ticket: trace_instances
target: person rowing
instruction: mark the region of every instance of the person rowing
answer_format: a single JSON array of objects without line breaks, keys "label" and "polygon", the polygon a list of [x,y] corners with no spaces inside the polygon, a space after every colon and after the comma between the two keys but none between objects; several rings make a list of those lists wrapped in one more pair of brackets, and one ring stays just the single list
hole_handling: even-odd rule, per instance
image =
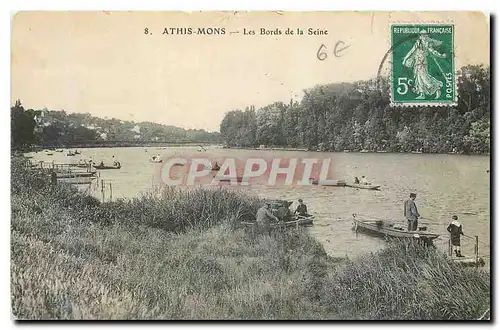
[{"label": "person rowing", "polygon": [[362,176],[361,180],[361,184],[366,185],[368,184],[368,182],[365,176]]}]

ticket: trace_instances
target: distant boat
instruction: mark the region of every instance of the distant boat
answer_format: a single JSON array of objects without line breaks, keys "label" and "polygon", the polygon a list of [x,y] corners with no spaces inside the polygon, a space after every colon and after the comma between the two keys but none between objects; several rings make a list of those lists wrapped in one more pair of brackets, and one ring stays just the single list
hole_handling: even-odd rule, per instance
[{"label": "distant boat", "polygon": [[159,155],[154,155],[156,156],[152,156],[149,161],[153,163],[161,163],[162,161],[162,157]]},{"label": "distant boat", "polygon": [[364,153],[368,153],[369,151],[365,149],[363,149],[359,152]]},{"label": "distant boat", "polygon": [[345,149],[345,150],[342,151],[345,152],[347,153],[351,151],[349,149]]},{"label": "distant boat", "polygon": [[57,149],[56,152],[62,153],[63,151],[63,149]]},{"label": "distant boat", "polygon": [[68,152],[67,155],[68,156],[75,156],[76,154],[72,152]]},{"label": "distant boat", "polygon": [[121,168],[121,164],[117,166],[95,165],[94,164],[94,168],[100,170],[115,169],[119,169]]}]

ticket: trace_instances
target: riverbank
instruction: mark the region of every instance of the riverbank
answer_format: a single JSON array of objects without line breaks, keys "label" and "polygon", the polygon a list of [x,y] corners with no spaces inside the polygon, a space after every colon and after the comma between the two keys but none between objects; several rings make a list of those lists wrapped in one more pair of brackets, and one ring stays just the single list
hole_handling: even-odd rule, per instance
[{"label": "riverbank", "polygon": [[490,156],[490,153],[473,153],[445,152],[441,153],[437,152],[413,151],[395,151],[381,150],[377,151],[361,150],[339,150],[335,151],[331,150],[309,149],[305,148],[279,147],[234,147],[224,146],[224,149],[233,149],[250,150],[273,151],[299,151],[310,152],[333,153],[366,153],[371,154],[375,153],[396,154],[424,154],[443,155],[447,154],[452,155],[480,156]]},{"label": "riverbank", "polygon": [[11,210],[11,293],[13,315],[21,319],[356,319],[477,319],[490,305],[489,274],[449,263],[442,254],[415,244],[393,242],[380,252],[354,260],[335,259],[328,256],[322,246],[303,229],[257,236],[237,228],[238,222],[253,217],[260,201],[255,197],[224,190],[199,190],[187,192],[170,189],[133,199],[101,204],[98,200],[65,186],[51,187],[48,179],[26,171],[14,160],[12,165]]}]

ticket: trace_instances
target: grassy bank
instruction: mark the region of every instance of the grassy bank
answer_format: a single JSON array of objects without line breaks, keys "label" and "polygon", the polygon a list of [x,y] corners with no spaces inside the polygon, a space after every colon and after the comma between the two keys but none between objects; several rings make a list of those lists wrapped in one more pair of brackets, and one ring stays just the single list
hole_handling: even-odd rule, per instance
[{"label": "grassy bank", "polygon": [[304,230],[294,230],[264,235],[255,235],[237,228],[237,222],[251,218],[259,204],[257,198],[223,190],[182,192],[173,188],[131,200],[100,204],[97,200],[63,186],[51,187],[46,179],[26,172],[14,162],[12,168],[11,268],[12,311],[15,317],[24,319],[338,319],[476,319],[489,307],[489,274],[471,269],[465,269],[448,262],[442,254],[415,244],[394,242],[381,252],[355,260],[340,260],[329,257],[321,245]]}]

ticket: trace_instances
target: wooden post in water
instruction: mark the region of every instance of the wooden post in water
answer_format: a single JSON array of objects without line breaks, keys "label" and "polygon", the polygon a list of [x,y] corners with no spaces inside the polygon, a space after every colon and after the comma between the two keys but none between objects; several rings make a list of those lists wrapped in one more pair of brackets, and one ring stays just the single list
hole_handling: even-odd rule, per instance
[{"label": "wooden post in water", "polygon": [[102,201],[104,204],[105,200],[104,185],[104,180],[101,180],[101,187]]},{"label": "wooden post in water", "polygon": [[109,196],[110,199],[108,200],[112,201],[112,184],[110,181],[109,185],[110,191],[110,198]]},{"label": "wooden post in water", "polygon": [[479,257],[478,248],[479,244],[478,243],[478,236],[475,236],[475,246],[474,250],[475,258],[475,265],[477,269],[478,266]]}]

